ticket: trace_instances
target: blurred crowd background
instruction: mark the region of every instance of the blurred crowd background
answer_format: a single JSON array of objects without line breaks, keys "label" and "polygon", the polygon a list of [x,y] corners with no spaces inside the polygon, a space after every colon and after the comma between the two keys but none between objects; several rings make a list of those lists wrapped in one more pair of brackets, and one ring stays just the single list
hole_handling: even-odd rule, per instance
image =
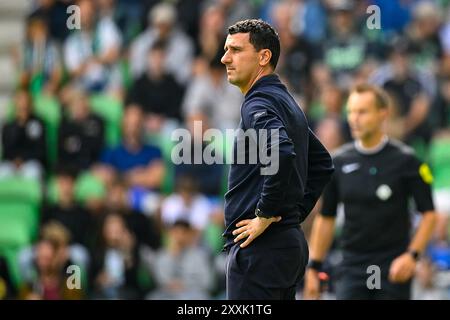
[{"label": "blurred crowd background", "polygon": [[[277,72],[298,101],[319,138],[331,152],[352,139],[344,116],[347,91],[355,84],[368,82],[383,86],[391,96],[391,114],[387,130],[391,136],[406,142],[433,168],[435,205],[440,214],[434,241],[418,266],[414,289],[414,299],[450,299],[450,252],[448,239],[450,208],[450,0],[444,0],[156,0],[2,0],[0,4],[0,117],[1,139],[0,184],[0,298],[45,299],[224,299],[225,256],[222,252],[223,204],[228,168],[227,164],[174,164],[171,158],[173,130],[186,127],[194,138],[186,143],[206,148],[210,142],[202,142],[202,133],[210,127],[224,131],[238,127],[242,94],[227,82],[225,69],[220,62],[228,26],[239,20],[259,17],[269,22],[278,30],[282,49]],[[339,262],[339,245],[337,241],[326,263],[330,279],[325,297],[333,298],[332,267]],[[212,142],[220,156],[226,160],[231,141],[217,139]],[[66,9],[74,4],[79,7],[81,30],[68,28],[76,19]],[[77,285],[71,265],[78,266],[81,289],[70,290],[66,281]],[[377,17],[365,11],[371,5],[378,5],[381,28],[376,28]],[[194,131],[194,121],[202,121],[201,131]],[[303,227],[308,234],[312,214]]]}]

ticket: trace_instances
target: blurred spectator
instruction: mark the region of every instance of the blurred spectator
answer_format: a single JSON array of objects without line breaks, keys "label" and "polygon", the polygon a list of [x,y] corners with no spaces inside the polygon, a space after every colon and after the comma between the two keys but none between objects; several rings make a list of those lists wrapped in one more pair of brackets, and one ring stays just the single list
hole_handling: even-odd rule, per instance
[{"label": "blurred spectator", "polygon": [[316,44],[323,40],[326,35],[327,20],[325,8],[322,1],[310,0],[304,0],[299,2],[293,22],[294,33],[299,35],[303,35],[309,42]]},{"label": "blurred spectator", "polygon": [[351,140],[351,136],[349,126],[344,117],[344,109],[346,96],[344,91],[339,86],[332,83],[322,85],[319,94],[319,98],[316,104],[315,102],[308,113],[311,126],[318,135],[321,142],[328,141],[325,144],[328,150],[333,150],[333,148],[343,143]]},{"label": "blurred spectator", "polygon": [[30,300],[80,300],[83,296],[83,291],[77,288],[69,289],[67,285],[67,280],[66,267],[68,262],[63,248],[59,247],[58,244],[47,239],[43,239],[38,242],[35,249],[35,255],[36,277],[30,282],[25,284],[21,289],[18,298]]},{"label": "blurred spectator", "polygon": [[90,111],[89,102],[88,98],[82,90],[76,89],[70,89],[69,98],[69,104],[59,127],[58,140],[58,161],[67,165],[73,166],[79,170],[89,168],[91,164],[98,160],[104,144],[104,123],[102,119]]},{"label": "blurred spectator", "polygon": [[171,5],[167,3],[161,3],[153,7],[149,15],[149,22],[151,23],[144,32],[135,39],[130,48],[130,67],[132,75],[136,79],[140,77],[145,71],[147,65],[146,61],[148,51],[157,40],[164,40],[167,44],[167,55],[165,61],[165,72],[172,74],[179,83],[184,84],[188,81],[191,74],[191,66],[193,57],[194,49],[192,41],[183,31],[176,26],[177,17],[175,8]]},{"label": "blurred spectator", "polygon": [[83,208],[75,202],[74,195],[74,189],[76,174],[72,168],[60,166],[57,170],[55,177],[57,190],[57,202],[54,204],[47,204],[42,210],[42,222],[46,223],[50,221],[55,221],[59,222],[63,225],[70,231],[71,243],[75,243],[84,245],[88,247],[91,242],[91,224],[92,220],[89,213]]},{"label": "blurred spectator", "polygon": [[441,42],[443,46],[443,49],[446,55],[450,55],[450,13],[448,13],[446,19],[447,19],[446,23],[441,29],[440,34]]},{"label": "blurred spectator", "polygon": [[122,216],[117,213],[106,214],[98,232],[99,239],[92,252],[92,271],[91,275],[93,290],[93,298],[100,299],[136,299],[140,297],[140,290],[138,282],[139,250],[135,237],[128,229]]},{"label": "blurred spectator", "polygon": [[167,197],[163,202],[161,208],[161,220],[165,226],[169,226],[178,220],[185,220],[190,224],[195,232],[196,240],[199,240],[201,234],[208,224],[210,219],[210,215],[213,209],[210,203],[206,197],[198,192],[196,182],[192,176],[180,176],[177,181],[176,192]]},{"label": "blurred spectator", "polygon": [[31,15],[34,16],[43,16],[48,23],[49,31],[51,38],[55,40],[59,43],[62,43],[68,36],[70,31],[67,27],[67,8],[72,5],[76,2],[72,0],[37,0],[37,5]]},{"label": "blurred spectator", "polygon": [[[89,263],[89,254],[86,248],[78,244],[70,244],[71,237],[70,232],[65,226],[60,223],[55,221],[51,221],[43,225],[40,230],[40,239],[44,241],[48,241],[52,243],[56,249],[56,255],[59,264],[64,267],[63,273],[66,273],[67,267],[71,265],[75,265],[80,268],[80,273],[85,273],[88,271]],[[35,261],[37,253],[37,246],[33,245],[25,248],[20,251],[18,256],[20,273],[21,279],[26,283],[32,283],[35,279]],[[82,286],[86,284],[80,278],[80,285]],[[86,288],[82,288],[85,293]]]},{"label": "blurred spectator", "polygon": [[14,285],[13,284],[9,267],[6,259],[2,256],[0,256],[0,300],[13,299],[16,297],[16,289]]},{"label": "blurred spectator", "polygon": [[432,121],[433,126],[436,130],[449,129],[450,127],[450,73],[440,81],[438,89],[438,93],[435,100],[433,104]]},{"label": "blurred spectator", "polygon": [[436,227],[437,240],[444,241],[448,241],[448,236],[450,216],[450,126],[450,77],[441,80],[438,94],[433,106],[432,114],[433,118],[432,124],[435,129],[428,154],[432,167],[434,179],[433,188],[434,203],[438,214],[438,219]]},{"label": "blurred spectator", "polygon": [[384,88],[390,94],[394,107],[403,121],[402,132],[400,138],[408,143],[412,143],[415,139],[421,139],[428,143],[431,137],[431,129],[427,121],[430,109],[430,105],[436,93],[436,83],[430,74],[415,69],[411,61],[411,56],[415,49],[408,40],[397,38],[391,43],[388,63],[384,66],[378,68],[371,77],[371,82]]},{"label": "blurred spectator", "polygon": [[[369,58],[370,53],[367,40],[358,33],[357,27],[355,22],[356,16],[354,11],[356,3],[352,0],[340,0],[338,1],[330,1],[330,36],[322,43],[322,47],[319,51],[317,57],[320,64],[315,68],[327,68],[331,74],[333,80],[343,88],[347,89],[353,85],[352,77],[358,70]],[[316,85],[320,85],[319,81]]]},{"label": "blurred spectator", "polygon": [[200,26],[199,22],[200,20],[201,10],[204,6],[205,0],[180,0],[174,1],[177,11],[177,21],[181,27],[192,40],[196,40],[198,37]]},{"label": "blurred spectator", "polygon": [[369,5],[373,4],[380,8],[381,16],[381,32],[385,34],[385,38],[387,39],[403,32],[404,29],[410,21],[411,17],[411,6],[416,0],[409,1],[399,0],[391,0],[387,1],[383,0],[369,0]]},{"label": "blurred spectator", "polygon": [[[194,177],[198,186],[198,191],[205,195],[209,197],[216,197],[221,195],[223,190],[223,185],[224,173],[226,168],[224,164],[216,163],[208,164],[202,161],[202,163],[194,163],[195,156],[192,153],[192,161],[189,163],[183,163],[175,166],[175,178],[176,180],[181,177],[187,175]],[[202,152],[206,150],[204,149],[209,146],[208,144],[202,144]],[[218,157],[224,161],[223,156]],[[193,145],[191,150],[195,150]],[[220,151],[214,150],[218,153]]]},{"label": "blurred spectator", "polygon": [[167,299],[185,300],[196,299],[206,299],[210,298],[210,293],[213,283],[212,265],[206,252],[199,247],[195,246],[193,230],[188,222],[181,220],[177,220],[170,225],[168,236],[168,243],[166,247],[155,253],[149,251],[143,258],[154,277],[157,284],[157,289],[146,297],[149,299],[158,299],[162,300]]},{"label": "blurred spectator", "polygon": [[277,69],[281,76],[285,78],[293,91],[300,92],[304,94],[310,91],[310,67],[313,62],[313,47],[305,37],[294,34],[293,25],[295,18],[292,6],[289,2],[282,2],[274,6],[273,17],[274,25],[278,32],[282,49]]},{"label": "blurred spectator", "polygon": [[223,48],[225,41],[226,35],[225,14],[221,7],[213,4],[212,6],[208,7],[203,11],[200,22],[200,31],[198,39],[199,49],[199,56],[206,61],[210,61],[216,57],[219,52],[223,54]]},{"label": "blurred spectator", "polygon": [[21,89],[16,92],[14,102],[14,118],[3,126],[2,133],[2,139],[3,161],[0,165],[0,177],[8,176],[18,174],[35,179],[39,179],[43,176],[43,171],[46,165],[46,154],[47,150],[46,137],[46,131],[43,122],[33,114],[32,100],[30,95],[25,89]]},{"label": "blurred spectator", "polygon": [[26,40],[20,52],[21,56],[19,81],[22,88],[29,88],[33,94],[37,94],[43,92],[52,96],[59,87],[62,75],[62,63],[59,50],[56,44],[49,38],[47,22],[42,16],[33,15],[28,19]]},{"label": "blurred spectator", "polygon": [[241,106],[243,97],[239,90],[228,83],[226,75],[226,70],[220,61],[223,52],[219,52],[210,62],[207,74],[196,76],[187,88],[182,105],[183,112],[188,122],[190,122],[189,118],[195,118],[204,122],[202,126],[216,128],[222,130],[237,128],[240,117],[240,108],[230,106]]},{"label": "blurred spectator", "polygon": [[181,122],[181,103],[184,92],[184,88],[178,84],[172,75],[167,73],[164,68],[166,57],[166,43],[163,41],[156,41],[147,54],[147,69],[133,85],[128,93],[127,104],[137,104],[143,109],[146,115],[147,129],[149,132],[158,133],[164,125],[164,122],[168,119],[175,119]]},{"label": "blurred spectator", "polygon": [[412,57],[414,65],[419,68],[436,73],[439,67],[439,62],[443,55],[443,47],[439,34],[439,30],[442,20],[441,10],[436,3],[428,0],[422,0],[415,5],[412,13],[413,15],[413,19],[406,32],[407,36],[416,48],[416,50]]},{"label": "blurred spectator", "polygon": [[138,186],[156,190],[160,188],[164,176],[165,170],[160,149],[154,146],[148,145],[144,142],[143,112],[138,106],[130,106],[125,111],[123,118],[123,125],[122,129],[123,139],[122,143],[116,147],[108,149],[104,152],[101,159],[104,165],[108,166],[121,174],[128,186]]},{"label": "blurred spectator", "polygon": [[328,117],[321,120],[317,126],[315,132],[322,144],[326,147],[328,151],[332,152],[345,143],[345,141],[342,132],[342,126],[341,122],[339,118],[332,117]]},{"label": "blurred spectator", "polygon": [[136,237],[138,244],[144,244],[153,249],[159,248],[161,241],[160,227],[156,219],[157,209],[159,209],[160,196],[156,193],[140,188],[127,188],[124,182],[117,179],[111,186],[107,193],[108,197],[106,200],[107,209],[112,211],[116,210],[123,214],[123,216],[130,230]]},{"label": "blurred spectator", "polygon": [[79,0],[77,3],[80,9],[81,30],[77,30],[68,37],[65,43],[64,50],[64,56],[65,64],[72,79],[88,92],[108,92],[119,95],[121,83],[120,73],[116,63],[119,56],[121,45],[121,36],[117,28],[110,16],[104,16],[97,20],[96,11],[96,2],[88,0]]},{"label": "blurred spectator", "polygon": [[437,271],[435,267],[429,259],[427,258],[421,260],[418,264],[415,278],[413,282],[412,297],[413,300],[445,300],[449,298],[446,292],[446,289],[441,287],[437,280]]},{"label": "blurred spectator", "polygon": [[225,25],[228,26],[232,25],[238,21],[253,18],[255,13],[255,11],[251,1],[233,0],[209,0],[209,3],[215,4],[221,8],[224,12],[226,18]]}]

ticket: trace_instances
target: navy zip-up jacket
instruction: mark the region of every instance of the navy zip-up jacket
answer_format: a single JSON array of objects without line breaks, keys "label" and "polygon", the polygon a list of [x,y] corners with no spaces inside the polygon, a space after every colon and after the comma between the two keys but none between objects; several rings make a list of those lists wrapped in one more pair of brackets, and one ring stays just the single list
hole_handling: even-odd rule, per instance
[{"label": "navy zip-up jacket", "polygon": [[[261,142],[257,136],[258,145],[267,148],[266,154],[273,156],[270,152],[278,142],[279,154],[278,170],[275,174],[267,175],[261,175],[261,168],[271,165],[263,165],[260,160],[255,164],[248,161],[243,164],[237,164],[237,144],[235,139],[234,146],[234,161],[230,169],[228,181],[228,191],[225,195],[225,225],[226,229],[223,235],[226,239],[226,247],[232,244],[235,237],[231,234],[240,220],[255,218],[255,209],[258,208],[266,215],[282,217],[281,221],[270,225],[264,232],[272,232],[277,229],[297,226],[303,221],[313,208],[330,178],[334,170],[331,156],[309,128],[305,115],[276,74],[270,74],[259,79],[250,89],[245,96],[241,109],[241,121],[239,127],[245,131],[252,128],[257,132],[262,129],[270,130],[267,139]],[[278,129],[279,139],[271,140],[270,129]],[[246,159],[249,159],[249,147],[245,146]]]}]

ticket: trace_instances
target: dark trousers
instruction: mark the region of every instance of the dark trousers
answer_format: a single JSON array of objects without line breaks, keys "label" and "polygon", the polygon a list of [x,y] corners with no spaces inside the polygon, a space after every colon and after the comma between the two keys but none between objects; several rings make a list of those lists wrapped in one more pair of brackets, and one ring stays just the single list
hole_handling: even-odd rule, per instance
[{"label": "dark trousers", "polygon": [[[344,254],[343,261],[337,272],[335,285],[336,291],[336,298],[340,300],[406,300],[410,299],[411,293],[411,281],[404,283],[393,283],[389,281],[389,271],[392,261],[403,252],[400,250],[399,252],[389,253],[389,252],[366,254],[361,254],[346,252]],[[375,280],[373,278],[379,275],[379,288],[373,286]],[[374,273],[374,267],[378,269]]]},{"label": "dark trousers", "polygon": [[296,227],[287,229],[264,233],[254,240],[250,245],[245,248],[240,248],[239,243],[232,246],[229,250],[228,254],[226,271],[227,299],[233,300],[237,299],[256,300],[295,300],[296,289],[299,282],[303,278],[309,255],[307,243],[301,229]]}]

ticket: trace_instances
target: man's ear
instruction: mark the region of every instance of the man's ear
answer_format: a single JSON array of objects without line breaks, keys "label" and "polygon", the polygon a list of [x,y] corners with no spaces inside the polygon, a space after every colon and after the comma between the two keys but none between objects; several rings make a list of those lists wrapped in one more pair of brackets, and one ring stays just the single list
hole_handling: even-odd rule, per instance
[{"label": "man's ear", "polygon": [[267,66],[270,62],[272,56],[272,52],[268,49],[262,49],[260,52],[259,59],[259,63],[261,67],[263,67]]},{"label": "man's ear", "polygon": [[384,121],[388,120],[391,116],[391,112],[390,108],[383,108],[379,110],[381,114],[383,121]]}]

